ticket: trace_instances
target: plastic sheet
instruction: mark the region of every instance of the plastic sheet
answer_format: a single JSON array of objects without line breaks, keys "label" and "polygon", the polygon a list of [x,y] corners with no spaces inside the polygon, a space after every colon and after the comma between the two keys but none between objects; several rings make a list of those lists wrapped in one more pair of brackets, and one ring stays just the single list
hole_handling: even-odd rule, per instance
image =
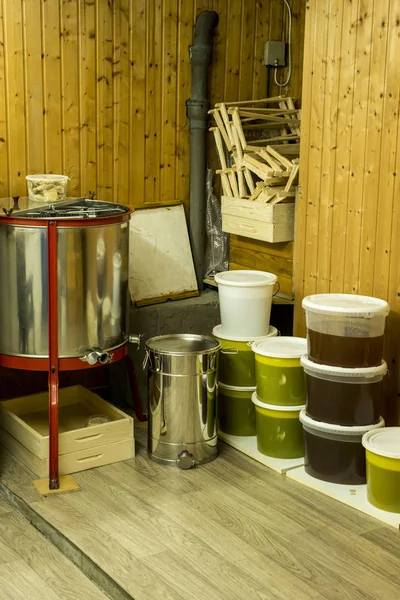
[{"label": "plastic sheet", "polygon": [[215,196],[213,188],[213,182],[214,172],[208,168],[206,183],[206,229],[207,243],[205,261],[205,277],[214,277],[216,273],[228,270],[229,266],[229,234],[222,232],[222,222],[221,207],[219,199]]}]

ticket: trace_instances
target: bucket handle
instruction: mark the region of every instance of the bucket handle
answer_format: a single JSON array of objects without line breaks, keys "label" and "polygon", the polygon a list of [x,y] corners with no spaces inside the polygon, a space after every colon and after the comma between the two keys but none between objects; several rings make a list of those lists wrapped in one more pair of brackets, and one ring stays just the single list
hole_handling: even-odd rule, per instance
[{"label": "bucket handle", "polygon": [[220,351],[223,354],[232,355],[236,355],[238,354],[238,350],[237,347],[229,347],[227,348],[221,348]]},{"label": "bucket handle", "polygon": [[142,366],[142,369],[145,370],[148,365],[152,368],[151,362],[150,355],[148,350],[146,350],[145,355]]},{"label": "bucket handle", "polygon": [[279,281],[277,281],[275,282],[278,287],[277,288],[276,292],[273,293],[273,297],[274,297],[279,293],[280,289],[280,285]]}]

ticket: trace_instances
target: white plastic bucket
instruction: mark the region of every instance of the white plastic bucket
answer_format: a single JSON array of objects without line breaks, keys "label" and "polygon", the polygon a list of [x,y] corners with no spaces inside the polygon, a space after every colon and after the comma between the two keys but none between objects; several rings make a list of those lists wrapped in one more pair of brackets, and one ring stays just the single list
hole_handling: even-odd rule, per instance
[{"label": "white plastic bucket", "polygon": [[221,328],[223,336],[240,337],[250,339],[268,335],[273,291],[274,286],[277,281],[277,275],[262,271],[239,270],[220,273],[215,276],[215,281],[218,285],[221,319]]},{"label": "white plastic bucket", "polygon": [[320,294],[309,296],[303,299],[302,305],[306,312],[306,317],[309,358],[313,361],[322,364],[343,367],[372,367],[381,365],[383,349],[383,338],[386,318],[389,313],[389,306],[387,302],[378,298],[349,294]]}]

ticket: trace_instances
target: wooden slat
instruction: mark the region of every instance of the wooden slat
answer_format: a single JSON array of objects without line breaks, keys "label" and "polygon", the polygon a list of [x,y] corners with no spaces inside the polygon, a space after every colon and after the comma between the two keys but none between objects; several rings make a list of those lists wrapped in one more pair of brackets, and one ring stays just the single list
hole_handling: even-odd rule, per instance
[{"label": "wooden slat", "polygon": [[25,108],[27,152],[27,172],[32,173],[39,173],[44,171],[44,122],[43,107],[44,101],[43,96],[42,43],[41,36],[37,33],[42,31],[40,0],[22,0],[24,33],[24,64],[25,86]]},{"label": "wooden slat", "polygon": [[77,4],[64,0],[61,4],[61,58],[62,64],[61,77],[62,93],[61,97],[62,117],[63,168],[63,173],[72,179],[69,183],[69,195],[74,196],[80,195],[80,178],[79,107],[78,99],[80,92],[79,67],[81,63],[80,48],[78,42],[80,35],[78,28],[78,17]]},{"label": "wooden slat", "polygon": [[145,167],[145,127],[146,109],[146,25],[147,21],[146,10],[147,0],[136,0],[131,4],[130,23],[130,29],[131,33],[129,42],[130,82],[130,146],[129,150],[130,162],[130,180],[129,190],[130,202],[145,204],[145,181],[144,177]]},{"label": "wooden slat", "polygon": [[163,5],[163,34],[161,91],[162,95],[161,130],[161,166],[160,199],[167,202],[173,198],[175,193],[175,176],[176,164],[175,159],[176,137],[176,122],[177,80],[176,66],[177,58],[177,4],[176,0],[164,0]]},{"label": "wooden slat", "polygon": [[1,130],[0,139],[0,193],[2,197],[6,197],[10,195],[9,188],[8,164],[9,146],[7,120],[6,76],[5,69],[5,50],[6,50],[4,34],[4,25],[3,2],[0,2],[0,132]]},{"label": "wooden slat", "polygon": [[[84,0],[80,3],[81,43],[80,83],[82,91],[80,95],[80,151],[81,193],[85,195],[90,191],[97,191],[96,130],[96,42],[93,34],[96,28],[96,15],[95,4],[89,0]],[[45,6],[50,4],[54,6],[56,3],[43,2]]]},{"label": "wooden slat", "polygon": [[26,195],[26,184],[25,180],[27,160],[27,155],[25,129],[24,68],[23,45],[23,28],[22,7],[21,3],[3,1],[3,20],[4,42],[6,92],[7,112],[7,129],[6,138],[8,142],[8,184],[11,194]]}]

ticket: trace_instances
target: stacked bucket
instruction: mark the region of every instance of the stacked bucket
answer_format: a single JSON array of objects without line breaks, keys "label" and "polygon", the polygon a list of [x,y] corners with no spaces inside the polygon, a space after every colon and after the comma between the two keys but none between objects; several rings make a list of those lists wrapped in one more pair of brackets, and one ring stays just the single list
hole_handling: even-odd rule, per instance
[{"label": "stacked bucket", "polygon": [[221,433],[236,436],[257,436],[257,447],[262,454],[275,458],[294,459],[304,456],[303,432],[298,415],[305,402],[305,387],[303,370],[300,364],[300,358],[306,351],[306,339],[279,337],[277,330],[269,325],[273,287],[276,282],[276,276],[265,272],[249,271],[233,271],[218,274],[215,279],[218,284],[221,313],[221,324],[214,328],[213,333],[221,345],[219,360],[218,393],[218,411],[219,429]]},{"label": "stacked bucket", "polygon": [[256,418],[257,447],[260,453],[276,459],[297,459],[304,456],[304,447],[302,426],[299,420],[300,411],[304,408],[305,392],[304,375],[300,360],[306,349],[306,340],[302,338],[290,337],[276,337],[278,338],[256,340],[252,345],[252,349],[255,355],[256,375],[256,391],[253,395],[253,402],[255,406]]},{"label": "stacked bucket", "polygon": [[386,363],[382,360],[385,323],[389,308],[385,301],[368,297],[343,294],[322,294],[305,297],[302,305],[306,312],[308,355],[302,356],[301,363],[305,371],[307,394],[306,409],[301,411],[300,418],[304,428],[305,450],[305,470],[309,475],[327,482],[350,485],[364,484],[366,480],[366,462],[363,441],[377,434],[385,424],[381,416],[383,381],[387,371]]},{"label": "stacked bucket", "polygon": [[221,315],[221,325],[214,327],[213,334],[221,344],[218,375],[218,410],[219,430],[223,433],[236,436],[252,436],[256,434],[255,412],[252,396],[256,388],[255,361],[251,346],[258,337],[276,337],[278,333],[276,328],[269,326],[273,289],[277,279],[275,275],[259,271],[242,271],[238,270],[217,274],[215,280],[218,284]]}]

